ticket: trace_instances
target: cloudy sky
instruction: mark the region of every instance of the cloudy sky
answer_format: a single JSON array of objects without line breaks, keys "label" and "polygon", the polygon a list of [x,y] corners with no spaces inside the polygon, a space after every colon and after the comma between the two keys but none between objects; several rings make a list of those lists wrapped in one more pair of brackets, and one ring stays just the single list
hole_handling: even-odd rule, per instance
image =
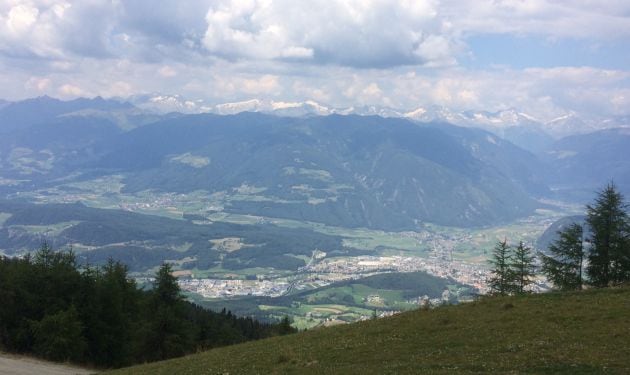
[{"label": "cloudy sky", "polygon": [[544,119],[571,112],[603,116],[630,115],[630,1],[626,0],[401,0],[397,1],[375,0],[198,0],[176,1],[135,0],[0,0],[0,98],[14,100],[46,94],[66,99],[82,96],[122,97],[146,93],[175,94],[213,104],[257,98],[281,101],[299,101],[310,99],[338,107],[353,105],[376,105],[407,109],[436,104],[459,110],[471,109],[498,110],[514,107]]}]

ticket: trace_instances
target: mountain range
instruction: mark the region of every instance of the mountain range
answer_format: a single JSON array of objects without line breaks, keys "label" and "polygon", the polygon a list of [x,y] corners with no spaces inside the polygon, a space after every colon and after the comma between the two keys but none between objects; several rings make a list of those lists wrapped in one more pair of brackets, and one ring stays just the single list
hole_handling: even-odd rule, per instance
[{"label": "mountain range", "polygon": [[479,110],[456,111],[446,107],[437,105],[423,106],[411,109],[404,109],[370,105],[346,107],[336,107],[311,100],[292,102],[255,99],[211,105],[200,101],[191,101],[175,95],[152,94],[154,95],[141,95],[123,99],[141,108],[161,113],[175,112],[190,113],[236,114],[242,112],[258,112],[280,116],[302,117],[307,116],[323,116],[333,114],[390,117],[404,118],[421,122],[445,122],[460,126],[481,128],[503,136],[503,131],[515,127],[526,127],[541,131],[556,139],[573,134],[586,133],[604,129],[630,126],[630,119],[626,116],[599,117],[595,116],[584,117],[570,112],[551,119],[543,120],[514,108],[509,108],[494,112]]},{"label": "mountain range", "polygon": [[[15,115],[21,116],[21,120],[32,121],[62,114],[72,113],[76,114],[82,111],[123,113],[128,114],[161,115],[178,113],[187,114],[213,113],[223,115],[230,115],[245,112],[256,112],[284,117],[326,116],[331,114],[404,118],[420,122],[444,122],[459,126],[480,128],[494,133],[511,141],[519,141],[521,133],[534,134],[543,134],[550,139],[558,139],[569,135],[582,134],[605,129],[624,127],[630,127],[630,118],[626,116],[598,117],[594,116],[583,117],[575,113],[568,113],[549,120],[542,120],[515,108],[510,108],[494,112],[479,110],[456,111],[446,107],[435,105],[423,106],[412,109],[403,109],[371,105],[344,107],[336,107],[310,100],[294,102],[254,99],[216,104],[209,104],[201,100],[189,100],[178,95],[156,94],[132,95],[125,98],[104,99],[100,97],[89,99],[83,98],[67,101],[62,101],[46,96],[14,102],[0,100],[0,108],[11,107],[1,115],[0,122],[12,121]],[[29,115],[25,115],[31,105],[38,108]]]},{"label": "mountain range", "polygon": [[[342,112],[313,102],[285,103],[258,100],[214,106],[214,111],[224,114],[160,114],[139,108],[141,98],[135,98],[136,104],[99,98],[62,101],[47,97],[2,104],[0,113],[0,192],[8,194],[114,175],[122,175],[122,194],[138,194],[146,191],[186,193],[202,191],[219,196],[218,209],[227,212],[311,221],[346,227],[363,227],[393,230],[413,229],[424,223],[460,226],[479,226],[508,221],[527,215],[540,205],[536,199],[544,197],[581,199],[612,179],[626,192],[630,183],[628,153],[630,138],[627,128],[616,128],[558,139],[532,117],[517,111],[456,113],[442,108],[404,113],[375,108],[356,108]],[[555,122],[556,128],[571,128],[569,117]],[[352,113],[381,114],[360,116]],[[479,123],[487,130],[475,128]]]}]

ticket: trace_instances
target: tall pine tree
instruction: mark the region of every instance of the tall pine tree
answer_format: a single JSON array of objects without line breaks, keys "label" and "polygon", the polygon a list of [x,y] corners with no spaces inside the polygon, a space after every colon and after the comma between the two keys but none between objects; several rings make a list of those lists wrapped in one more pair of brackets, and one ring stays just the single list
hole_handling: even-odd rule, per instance
[{"label": "tall pine tree", "polygon": [[511,258],[510,266],[512,277],[512,288],[515,293],[521,294],[526,292],[528,286],[533,282],[533,278],[535,274],[534,269],[534,257],[531,248],[526,246],[522,241],[520,241],[518,247],[515,249]]},{"label": "tall pine tree", "polygon": [[630,281],[630,243],[628,215],[625,211],[626,207],[622,194],[617,191],[613,183],[611,183],[599,193],[593,205],[587,205],[587,222],[591,229],[592,235],[586,240],[590,243],[587,271],[591,284],[597,287],[605,287],[609,285]]},{"label": "tall pine tree", "polygon": [[146,349],[150,359],[157,360],[183,355],[191,344],[192,336],[192,328],[187,318],[184,303],[177,280],[172,274],[172,267],[166,263],[161,266],[156,275],[149,303],[151,314],[146,340]]},{"label": "tall pine tree", "polygon": [[556,289],[563,290],[578,290],[582,288],[583,280],[582,274],[583,262],[585,254],[583,244],[583,227],[575,222],[565,229],[558,232],[558,238],[549,246],[548,251],[551,255],[547,255],[541,254],[543,265],[543,272],[546,276],[553,284]]},{"label": "tall pine tree", "polygon": [[506,238],[502,241],[499,241],[495,246],[493,250],[492,258],[489,262],[492,267],[491,273],[492,275],[488,281],[488,285],[492,294],[503,295],[507,295],[511,293],[513,289],[513,282],[514,278],[512,270],[510,267],[511,259],[510,252],[510,248],[507,243]]}]

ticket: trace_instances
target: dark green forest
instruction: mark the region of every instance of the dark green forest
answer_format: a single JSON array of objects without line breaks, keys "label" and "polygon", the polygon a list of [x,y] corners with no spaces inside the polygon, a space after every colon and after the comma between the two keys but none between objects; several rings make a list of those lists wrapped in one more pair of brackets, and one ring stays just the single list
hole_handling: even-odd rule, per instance
[{"label": "dark green forest", "polygon": [[[286,254],[311,256],[313,249],[333,250],[350,256],[363,255],[370,251],[344,247],[340,236],[327,235],[303,228],[287,228],[269,224],[250,225],[215,222],[210,225],[197,225],[191,221],[199,218],[188,214],[181,220],[114,209],[100,209],[86,206],[80,203],[70,204],[38,204],[0,199],[0,212],[10,213],[10,218],[0,226],[0,247],[8,250],[8,254],[38,247],[43,237],[27,233],[20,227],[30,225],[51,225],[71,221],[78,221],[76,225],[67,228],[53,238],[55,247],[64,248],[78,242],[95,248],[87,252],[77,252],[76,257],[80,263],[105,264],[110,257],[124,262],[131,272],[144,271],[160,265],[164,259],[177,260],[190,257],[195,260],[183,263],[183,269],[209,269],[220,261],[220,253],[209,246],[209,240],[227,237],[239,237],[250,246],[238,252],[225,254],[221,264],[223,268],[236,270],[245,268],[268,267],[289,270],[295,270],[305,265],[304,260]],[[180,252],[172,249],[186,242],[191,244],[187,251]]]},{"label": "dark green forest", "polygon": [[20,258],[0,257],[0,350],[28,354],[55,361],[69,361],[101,368],[111,368],[175,357],[205,349],[294,332],[286,320],[276,324],[262,323],[251,318],[236,317],[229,311],[213,312],[184,300],[169,264],[161,265],[150,290],[141,290],[129,276],[125,264],[111,260],[100,267],[79,267],[73,252],[57,252],[45,243],[36,253]]}]

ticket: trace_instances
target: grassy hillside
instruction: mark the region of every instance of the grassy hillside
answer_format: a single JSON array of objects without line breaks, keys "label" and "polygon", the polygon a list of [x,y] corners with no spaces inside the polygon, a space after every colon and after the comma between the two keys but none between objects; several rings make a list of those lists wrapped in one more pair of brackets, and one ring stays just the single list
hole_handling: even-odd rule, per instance
[{"label": "grassy hillside", "polygon": [[560,294],[555,293],[519,297],[487,299],[473,303],[436,309],[407,312],[391,318],[314,330],[289,336],[273,338],[214,350],[173,360],[119,370],[115,374],[240,374],[373,373],[377,374],[422,373],[514,373],[557,374],[630,373],[630,288],[621,288]]}]

